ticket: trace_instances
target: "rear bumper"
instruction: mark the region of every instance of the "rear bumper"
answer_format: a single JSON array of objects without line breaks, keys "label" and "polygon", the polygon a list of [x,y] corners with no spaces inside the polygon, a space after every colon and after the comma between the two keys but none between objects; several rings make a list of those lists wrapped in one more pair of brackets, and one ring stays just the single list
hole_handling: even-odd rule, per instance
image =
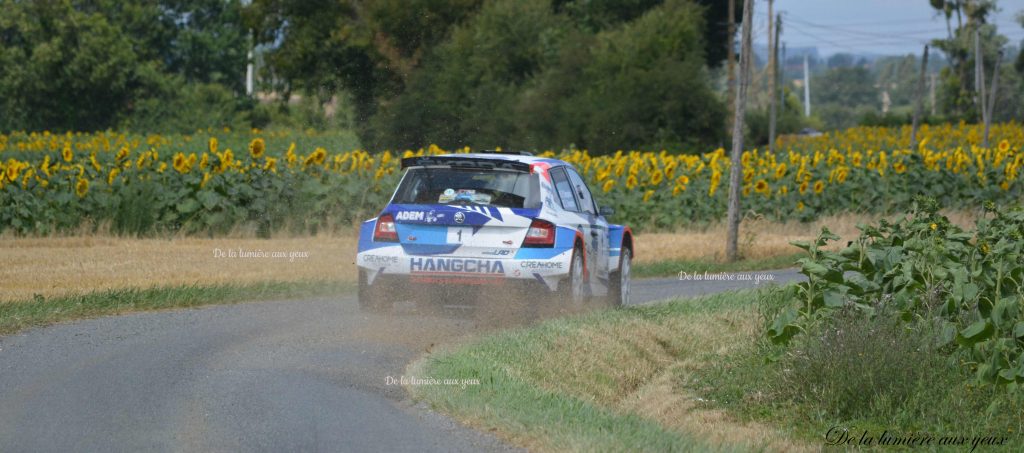
[{"label": "rear bumper", "polygon": [[377,248],[357,253],[356,265],[367,274],[367,282],[372,286],[381,276],[387,281],[399,280],[412,284],[439,285],[488,286],[502,285],[512,282],[519,284],[533,281],[551,291],[557,290],[559,282],[567,276],[569,272],[572,249],[561,251],[546,249],[545,258],[476,258],[449,256],[412,256],[405,254],[401,246],[397,245]]}]

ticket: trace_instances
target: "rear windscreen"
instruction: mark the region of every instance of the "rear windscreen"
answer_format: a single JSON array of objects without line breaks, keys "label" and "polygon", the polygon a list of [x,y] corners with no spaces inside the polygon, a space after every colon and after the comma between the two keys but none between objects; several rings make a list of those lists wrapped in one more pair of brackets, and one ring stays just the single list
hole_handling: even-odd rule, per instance
[{"label": "rear windscreen", "polygon": [[458,204],[483,205],[516,208],[539,208],[539,182],[536,175],[516,171],[481,169],[465,169],[442,167],[411,168],[402,181],[392,202],[399,204]]}]

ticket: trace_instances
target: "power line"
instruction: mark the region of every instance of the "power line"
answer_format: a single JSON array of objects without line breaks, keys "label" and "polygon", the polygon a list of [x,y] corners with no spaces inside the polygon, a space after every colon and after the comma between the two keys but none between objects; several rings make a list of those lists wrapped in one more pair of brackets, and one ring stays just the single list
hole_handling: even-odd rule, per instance
[{"label": "power line", "polygon": [[846,29],[832,26],[817,24],[801,19],[797,16],[787,13],[785,16],[790,23],[796,22],[798,24],[810,27],[827,30],[827,31],[844,33],[846,34],[863,36],[871,38],[880,38],[888,40],[898,39],[902,38],[907,39],[913,39],[917,42],[921,42],[919,38],[914,38],[908,37],[904,34],[882,33],[870,32]]},{"label": "power line", "polygon": [[834,47],[845,49],[854,52],[863,52],[863,49],[858,49],[848,46],[844,44],[837,43],[828,39],[822,37],[805,31],[791,25],[787,28],[805,36],[830,45]]}]

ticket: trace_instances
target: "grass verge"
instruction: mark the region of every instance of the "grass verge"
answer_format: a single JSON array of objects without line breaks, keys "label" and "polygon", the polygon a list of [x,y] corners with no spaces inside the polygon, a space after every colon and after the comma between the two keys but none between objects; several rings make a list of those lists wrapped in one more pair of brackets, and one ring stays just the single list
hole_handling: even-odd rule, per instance
[{"label": "grass verge", "polygon": [[0,303],[0,335],[13,333],[23,329],[77,319],[139,311],[191,307],[213,304],[234,303],[248,301],[311,297],[347,293],[355,287],[351,282],[323,281],[310,280],[295,282],[269,282],[257,283],[167,286],[144,289],[132,288],[116,289],[53,297],[49,298],[39,296],[33,299]]},{"label": "grass verge", "polygon": [[653,262],[637,262],[633,264],[632,273],[635,278],[676,276],[679,272],[698,273],[740,272],[747,271],[772,270],[793,267],[796,260],[804,256],[801,252],[793,254],[770,256],[764,258],[750,259],[743,259],[733,262],[719,262],[708,260],[671,259]]},{"label": "grass verge", "polygon": [[[441,351],[411,364],[406,373],[421,379],[433,378],[429,385],[408,383],[411,395],[479,430],[492,431],[516,445],[544,451],[819,451],[834,446],[878,451],[924,447],[926,451],[1024,451],[1024,393],[1020,389],[971,385],[963,368],[951,362],[927,329],[895,323],[889,315],[866,319],[846,318],[805,335],[786,350],[765,343],[761,310],[779,293],[768,290],[725,293],[699,298],[549,320],[530,327],[499,332],[454,349]],[[860,445],[862,438],[872,439],[870,445]]]},{"label": "grass verge", "polygon": [[938,330],[922,321],[910,323],[897,322],[892,316],[880,315],[870,319],[850,315],[811,329],[787,349],[751,339],[713,365],[684,378],[686,386],[716,407],[726,411],[741,422],[760,422],[793,427],[794,438],[829,446],[840,446],[872,451],[888,451],[895,447],[924,449],[930,451],[987,451],[993,447],[1003,451],[1024,451],[1024,393],[1018,388],[972,384],[969,375],[961,364],[951,362],[948,352],[937,346]]},{"label": "grass verge", "polygon": [[707,366],[752,335],[758,322],[752,306],[760,293],[745,291],[617,310],[595,312],[579,317],[554,319],[522,329],[499,332],[467,346],[429,356],[411,365],[407,373],[419,379],[429,377],[440,382],[479,382],[479,385],[407,385],[414,397],[479,429],[493,431],[516,444],[539,450],[608,451],[739,451],[757,449],[796,451],[807,449],[786,439],[783,432],[756,423],[734,424],[723,413],[704,410],[699,400],[680,384],[678,376]]}]

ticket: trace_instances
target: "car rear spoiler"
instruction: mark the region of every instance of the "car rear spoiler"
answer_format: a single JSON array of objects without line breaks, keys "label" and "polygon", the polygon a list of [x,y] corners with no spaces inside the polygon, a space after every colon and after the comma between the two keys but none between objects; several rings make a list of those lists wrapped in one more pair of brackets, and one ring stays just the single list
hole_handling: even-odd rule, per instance
[{"label": "car rear spoiler", "polygon": [[457,156],[418,156],[403,158],[400,167],[404,169],[411,167],[445,166],[455,168],[482,169],[492,170],[495,169],[516,171],[529,173],[531,169],[529,164],[517,161],[498,159],[474,158],[468,158]]}]

